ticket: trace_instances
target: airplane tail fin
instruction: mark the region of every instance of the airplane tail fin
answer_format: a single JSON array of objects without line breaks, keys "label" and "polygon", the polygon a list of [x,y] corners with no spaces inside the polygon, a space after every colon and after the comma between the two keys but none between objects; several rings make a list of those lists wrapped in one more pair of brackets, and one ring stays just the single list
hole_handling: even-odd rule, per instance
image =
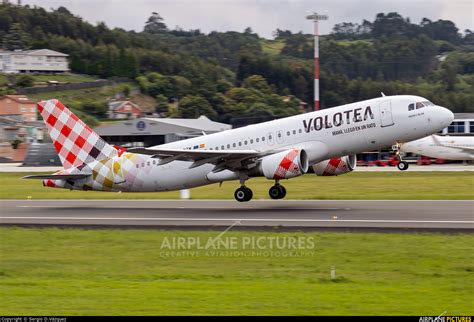
[{"label": "airplane tail fin", "polygon": [[44,121],[48,128],[48,132],[53,142],[64,168],[66,169],[83,165],[91,162],[113,157],[117,155],[117,150],[106,142],[60,102],[53,98],[52,100],[44,101],[37,104],[38,109]]}]

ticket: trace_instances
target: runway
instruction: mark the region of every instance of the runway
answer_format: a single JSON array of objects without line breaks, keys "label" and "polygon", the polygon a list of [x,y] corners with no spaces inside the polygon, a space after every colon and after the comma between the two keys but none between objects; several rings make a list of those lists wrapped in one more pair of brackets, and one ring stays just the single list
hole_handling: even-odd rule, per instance
[{"label": "runway", "polygon": [[352,200],[316,201],[282,200],[275,201],[265,200],[257,200],[246,203],[239,203],[235,201],[211,200],[189,201],[177,200],[38,200],[2,200],[1,204],[0,225],[43,225],[93,227],[122,227],[195,228],[240,227],[248,229],[273,229],[277,228],[288,229],[359,229],[378,230],[382,229],[427,230],[457,230],[474,233],[474,201],[394,201]]}]

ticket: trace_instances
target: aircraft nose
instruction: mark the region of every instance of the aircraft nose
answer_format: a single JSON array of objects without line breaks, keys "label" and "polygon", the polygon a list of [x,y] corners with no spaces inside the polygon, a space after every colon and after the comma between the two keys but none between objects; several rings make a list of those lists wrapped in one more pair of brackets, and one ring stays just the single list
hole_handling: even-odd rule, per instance
[{"label": "aircraft nose", "polygon": [[454,115],[449,109],[439,106],[439,111],[437,112],[440,122],[443,126],[443,128],[448,126],[452,123],[454,119]]}]

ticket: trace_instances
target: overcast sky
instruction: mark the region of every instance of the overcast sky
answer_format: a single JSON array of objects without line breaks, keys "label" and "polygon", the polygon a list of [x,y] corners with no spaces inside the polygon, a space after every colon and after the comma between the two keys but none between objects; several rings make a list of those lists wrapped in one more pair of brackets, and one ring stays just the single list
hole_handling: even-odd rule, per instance
[{"label": "overcast sky", "polygon": [[419,23],[424,16],[432,20],[445,19],[453,21],[462,32],[466,29],[474,30],[474,0],[132,0],[22,0],[23,4],[36,5],[48,9],[63,6],[75,14],[94,24],[102,20],[111,28],[118,27],[128,30],[142,31],[145,22],[153,11],[160,13],[168,27],[172,29],[178,26],[186,30],[191,29],[199,29],[206,33],[214,30],[221,31],[235,30],[242,31],[249,26],[261,36],[272,39],[272,32],[278,28],[284,30],[288,29],[294,32],[302,31],[306,33],[312,33],[312,24],[304,19],[308,11],[314,11],[327,13],[330,19],[320,24],[321,34],[329,33],[334,25],[341,22],[354,22],[359,23],[364,19],[373,21],[377,13],[382,12],[387,13],[393,11],[410,18],[412,22]]}]

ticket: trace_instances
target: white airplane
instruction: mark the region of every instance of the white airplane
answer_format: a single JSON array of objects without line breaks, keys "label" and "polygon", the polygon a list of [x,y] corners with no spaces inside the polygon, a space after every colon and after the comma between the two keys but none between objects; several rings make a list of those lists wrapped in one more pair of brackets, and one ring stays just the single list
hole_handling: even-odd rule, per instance
[{"label": "white airplane", "polygon": [[[280,184],[280,180],[300,176],[311,170],[317,175],[327,176],[343,174],[354,171],[357,153],[386,147],[395,143],[397,150],[401,142],[407,142],[435,133],[448,126],[454,118],[453,113],[418,96],[384,96],[382,97],[221,132],[152,147],[126,149],[109,145],[56,99],[42,102],[37,105],[65,169],[54,174],[29,176],[24,178],[44,179],[43,186],[80,190],[139,192],[167,191],[191,188],[231,180],[239,180],[241,185],[234,193],[235,199],[240,202],[252,200],[253,192],[244,184],[249,178],[262,176],[275,182],[268,192],[272,199],[285,198],[286,189]],[[414,109],[416,103],[419,107]]]},{"label": "white airplane", "polygon": [[420,155],[448,160],[474,160],[474,137],[470,136],[444,136],[432,135],[421,139],[401,144],[401,151],[414,153]]}]

